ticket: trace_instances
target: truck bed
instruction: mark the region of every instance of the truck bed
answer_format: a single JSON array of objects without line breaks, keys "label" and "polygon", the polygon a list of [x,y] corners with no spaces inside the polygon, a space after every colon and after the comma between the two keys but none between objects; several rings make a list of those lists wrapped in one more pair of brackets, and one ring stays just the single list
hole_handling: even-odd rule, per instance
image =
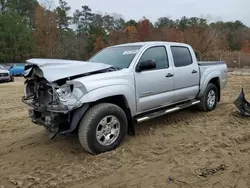
[{"label": "truck bed", "polygon": [[[200,83],[203,84],[204,84],[206,78],[208,74],[212,73],[213,72],[217,72],[218,76],[220,76],[220,81],[221,89],[222,89],[226,86],[227,68],[227,64],[223,61],[199,61],[198,64],[200,71]],[[204,85],[200,85],[201,88]]]},{"label": "truck bed", "polygon": [[200,66],[204,66],[215,65],[225,64],[225,62],[223,61],[198,61],[198,65]]}]

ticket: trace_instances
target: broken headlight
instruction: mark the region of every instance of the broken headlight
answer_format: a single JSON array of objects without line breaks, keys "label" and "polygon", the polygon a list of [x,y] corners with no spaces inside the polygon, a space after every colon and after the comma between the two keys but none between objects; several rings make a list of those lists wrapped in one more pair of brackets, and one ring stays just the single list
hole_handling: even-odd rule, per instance
[{"label": "broken headlight", "polygon": [[59,101],[65,102],[69,100],[72,94],[72,92],[74,88],[74,87],[71,83],[70,85],[66,84],[64,85],[58,89],[56,91],[57,94],[59,99],[61,100]]},{"label": "broken headlight", "polygon": [[62,103],[70,108],[70,109],[75,107],[79,107],[81,104],[80,100],[87,92],[83,84],[79,82],[75,81],[69,81],[64,85],[62,86],[57,89],[56,90],[57,95],[59,99]]}]

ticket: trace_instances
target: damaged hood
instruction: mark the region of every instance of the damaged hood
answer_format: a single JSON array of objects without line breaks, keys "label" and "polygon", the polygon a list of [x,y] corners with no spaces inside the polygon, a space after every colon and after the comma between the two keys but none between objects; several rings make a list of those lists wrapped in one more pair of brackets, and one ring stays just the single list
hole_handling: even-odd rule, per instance
[{"label": "damaged hood", "polygon": [[82,61],[67,60],[51,59],[30,59],[25,62],[29,63],[25,66],[25,72],[24,77],[33,77],[31,76],[35,74],[40,77],[44,77],[47,81],[52,82],[62,79],[76,76],[80,76],[88,73],[92,73],[100,71],[104,71],[112,67],[111,65],[101,63],[97,63]]}]

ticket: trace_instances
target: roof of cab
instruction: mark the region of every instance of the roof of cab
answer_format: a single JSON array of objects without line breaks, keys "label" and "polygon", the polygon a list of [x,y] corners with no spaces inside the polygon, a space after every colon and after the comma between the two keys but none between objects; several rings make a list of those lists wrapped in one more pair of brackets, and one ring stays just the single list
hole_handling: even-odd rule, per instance
[{"label": "roof of cab", "polygon": [[113,46],[113,47],[128,46],[135,46],[139,45],[140,46],[155,45],[160,45],[164,44],[173,45],[179,45],[184,46],[189,44],[174,42],[158,41],[148,41],[146,42],[140,42],[126,43]]}]

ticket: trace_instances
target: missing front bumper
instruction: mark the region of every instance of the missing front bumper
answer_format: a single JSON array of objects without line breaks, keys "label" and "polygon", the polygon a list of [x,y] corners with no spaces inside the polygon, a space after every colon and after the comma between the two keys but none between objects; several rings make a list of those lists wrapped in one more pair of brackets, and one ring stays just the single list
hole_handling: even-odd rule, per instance
[{"label": "missing front bumper", "polygon": [[59,133],[62,131],[68,130],[69,128],[69,114],[59,114],[51,112],[43,112],[35,111],[34,109],[30,109],[28,110],[29,114],[29,118],[30,117],[32,122],[38,125],[45,127],[45,128],[49,133],[49,137],[52,139]]},{"label": "missing front bumper", "polygon": [[49,138],[52,139],[59,133],[62,131],[68,130],[70,127],[70,112],[66,106],[62,106],[61,104],[54,102],[49,103],[46,107],[44,106],[40,106],[35,104],[32,98],[22,97],[22,102],[31,107],[28,111],[30,117],[32,122],[38,125],[45,127],[45,128],[49,133]]},{"label": "missing front bumper", "polygon": [[31,98],[26,97],[22,97],[22,102],[31,107],[35,110],[37,111],[44,112],[49,111],[47,112],[61,113],[66,114],[70,112],[70,111],[67,106],[65,106],[56,101],[50,102],[46,107],[44,106],[40,106],[33,103],[33,99]]},{"label": "missing front bumper", "polygon": [[34,104],[33,103],[32,99],[30,99],[23,97],[21,101],[31,107],[28,111],[29,111],[29,116],[31,119],[33,123],[43,126],[51,133],[49,137],[52,139],[53,138],[59,133],[65,135],[63,134],[67,134],[71,133],[76,130],[79,122],[89,107],[89,104],[84,104],[78,108],[70,111],[67,107],[62,108],[60,105],[60,107],[55,103],[45,108],[44,107],[40,107]]}]

